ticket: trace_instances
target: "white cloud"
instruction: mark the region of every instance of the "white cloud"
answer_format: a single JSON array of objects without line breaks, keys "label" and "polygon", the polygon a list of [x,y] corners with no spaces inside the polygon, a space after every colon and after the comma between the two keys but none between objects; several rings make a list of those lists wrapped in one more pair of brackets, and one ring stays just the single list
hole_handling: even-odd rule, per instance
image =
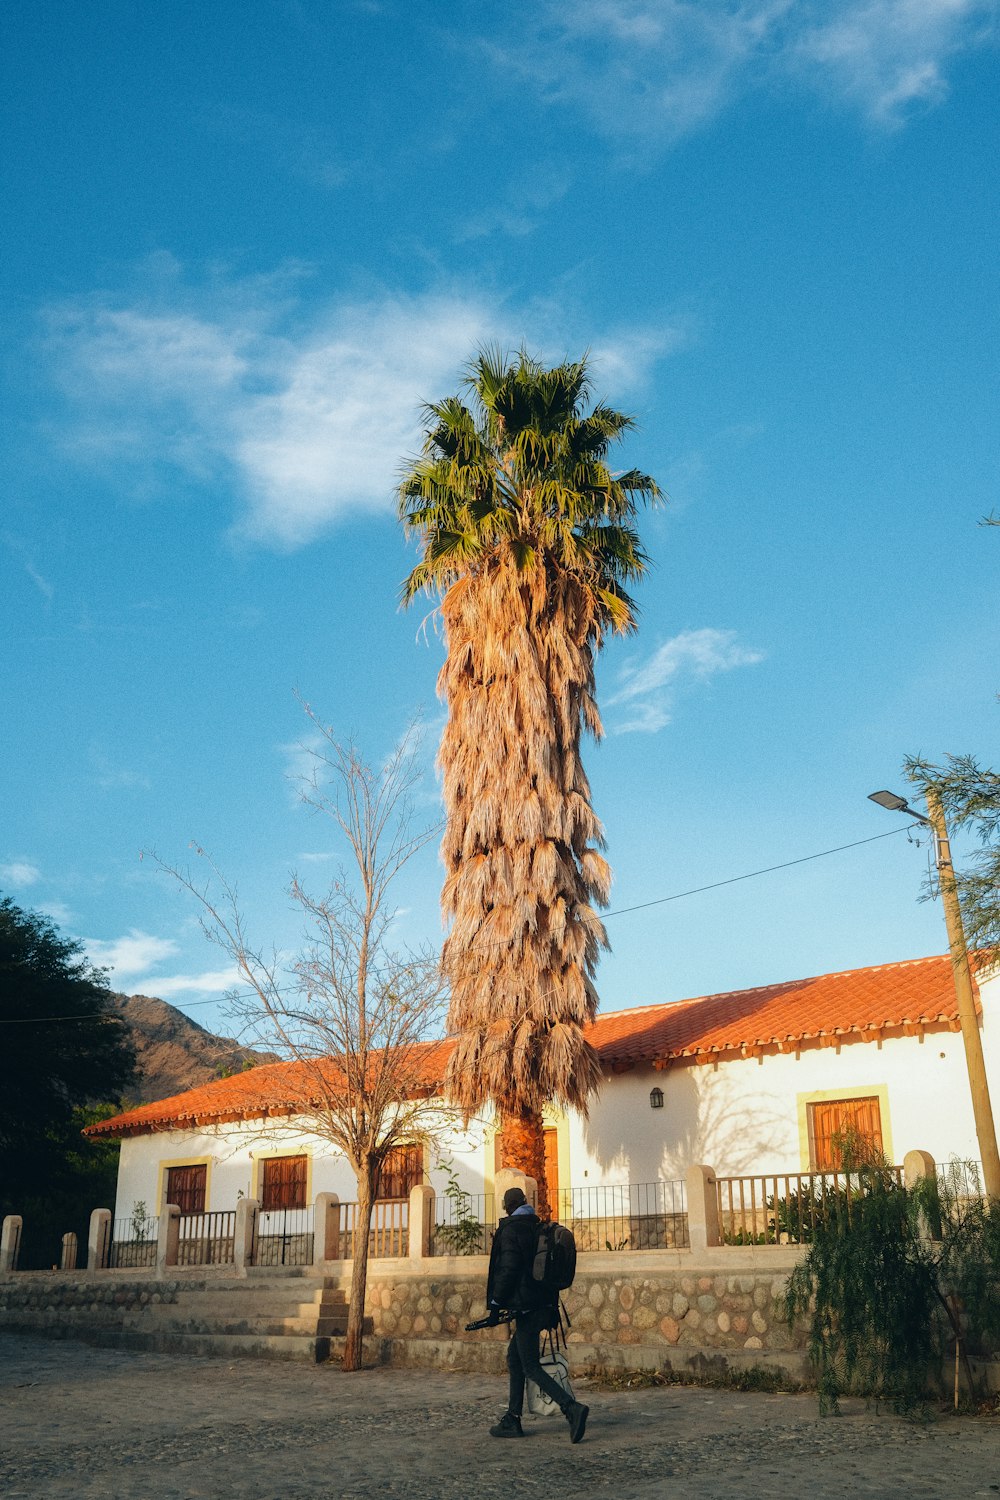
[{"label": "white cloud", "polygon": [[148,982],[156,998],[167,1000],[179,995],[195,992],[222,994],[233,988],[239,981],[239,971],[234,967],[224,969],[204,971],[198,974],[155,977]]},{"label": "white cloud", "polygon": [[302,794],[314,776],[320,773],[323,748],[326,742],[319,730],[306,733],[300,740],[279,745],[279,752],[284,760],[284,776],[288,785],[290,801],[295,805],[301,805]]},{"label": "white cloud", "polygon": [[944,70],[953,55],[985,42],[989,37],[988,18],[997,16],[993,0],[858,0],[854,3],[813,10],[813,19],[788,46],[788,63],[805,74],[817,73],[827,78],[833,88],[875,120],[890,125],[899,124],[914,107],[938,104],[949,92]]},{"label": "white cloud", "polygon": [[75,923],[76,915],[68,905],[60,900],[50,900],[46,899],[44,909],[45,915],[51,919],[57,926],[68,927]]},{"label": "white cloud", "polygon": [[5,545],[20,561],[28,577],[49,604],[54,599],[54,589],[51,583],[40,571],[28,546],[21,538],[9,533],[4,533],[1,538]]},{"label": "white cloud", "polygon": [[0,879],[4,884],[16,888],[24,888],[37,883],[41,878],[41,872],[37,866],[25,860],[15,860],[0,867]]},{"label": "white cloud", "polygon": [[613,733],[656,732],[671,721],[673,698],[676,691],[693,682],[703,682],[718,674],[761,662],[764,654],[740,644],[734,631],[704,628],[683,632],[662,644],[643,662],[631,661],[620,670],[618,690],[607,700],[609,707],[622,708],[624,717],[611,725]]},{"label": "white cloud", "polygon": [[895,126],[915,107],[933,105],[947,94],[946,68],[952,57],[994,39],[995,0],[734,0],[577,0],[573,6],[547,0],[528,39],[522,33],[508,45],[488,43],[497,67],[528,77],[545,101],[584,109],[603,132],[619,138],[676,139],[714,117],[740,97],[762,87],[785,88],[791,82],[850,105],[874,123]]},{"label": "white cloud", "polygon": [[116,763],[110,758],[96,745],[92,745],[88,753],[94,781],[103,790],[132,790],[149,789],[151,784],[149,778],[144,773]]},{"label": "white cloud", "polygon": [[534,232],[545,212],[566,195],[572,179],[565,163],[558,161],[541,161],[534,164],[530,172],[518,176],[504,191],[499,193],[492,204],[465,222],[456,236],[460,243],[479,238],[485,238],[499,232],[520,239]]},{"label": "white cloud", "polygon": [[273,536],[292,545],[312,538],[339,509],[387,509],[401,458],[419,448],[419,405],[450,379],[475,346],[496,332],[489,313],[469,300],[433,299],[345,309],[288,355],[280,388],[250,400],[237,416],[234,458],[246,481],[252,506],[245,529],[255,536]]},{"label": "white cloud", "polygon": [[54,311],[50,317],[51,343],[64,389],[75,408],[70,443],[84,460],[128,465],[135,489],[163,487],[164,471],[179,470],[195,480],[235,477],[244,506],[236,529],[246,536],[291,547],[309,541],[349,510],[389,510],[400,460],[419,446],[420,403],[451,383],[471,350],[500,331],[495,317],[473,297],[432,297],[329,306],[286,330],[287,290],[250,283],[238,293],[213,289],[195,312],[171,304],[180,294],[174,285],[158,307],[116,306],[87,300]]},{"label": "white cloud", "polygon": [[[176,275],[149,274],[156,285],[146,302],[87,298],[50,311],[50,347],[71,412],[67,441],[80,457],[121,476],[138,492],[166,491],[178,471],[198,482],[233,479],[242,507],[235,529],[245,537],[289,547],[305,544],[351,511],[392,512],[398,468],[420,447],[422,403],[455,388],[468,358],[482,343],[580,349],[565,311],[547,304],[518,312],[472,291],[334,303],[306,310],[285,275],[185,292]],[[689,335],[665,320],[655,327],[617,330],[597,341],[595,372],[621,386],[644,380],[652,363]]]},{"label": "white cloud", "polygon": [[111,970],[116,980],[128,979],[144,974],[178,952],[178,945],[173,939],[162,939],[133,928],[127,935],[113,940],[97,940],[85,939],[84,943],[88,956],[95,965]]}]

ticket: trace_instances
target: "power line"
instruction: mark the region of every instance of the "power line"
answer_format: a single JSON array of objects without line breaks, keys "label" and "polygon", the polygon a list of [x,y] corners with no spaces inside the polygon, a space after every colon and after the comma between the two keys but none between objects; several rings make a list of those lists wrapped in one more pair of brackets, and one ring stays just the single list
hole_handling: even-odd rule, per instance
[{"label": "power line", "polygon": [[[913,823],[867,838],[723,880],[603,914],[603,920],[639,911],[737,883],[843,852],[906,832],[921,825]],[[96,1020],[97,1016],[51,1016],[43,1017],[0,1018],[0,1025],[81,1022]],[[187,1009],[219,1003],[222,998],[251,998],[253,991],[229,991],[217,999],[188,1002]],[[107,1021],[124,1023],[124,1017],[106,1015],[99,1018]]]},{"label": "power line", "polygon": [[813,854],[714,883],[604,914],[603,920],[641,910],[719,888],[821,858],[906,832],[919,825],[915,823],[874,836]]}]

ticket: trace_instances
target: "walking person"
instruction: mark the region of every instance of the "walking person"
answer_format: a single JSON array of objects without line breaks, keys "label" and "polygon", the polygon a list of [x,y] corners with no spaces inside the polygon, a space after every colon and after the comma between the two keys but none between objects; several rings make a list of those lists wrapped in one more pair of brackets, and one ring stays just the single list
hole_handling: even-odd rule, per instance
[{"label": "walking person", "polygon": [[502,1309],[513,1316],[513,1332],[508,1345],[509,1398],[507,1411],[496,1425],[490,1428],[490,1435],[498,1438],[523,1437],[521,1422],[526,1378],[535,1382],[561,1410],[568,1422],[571,1443],[579,1443],[584,1435],[589,1409],[566,1392],[540,1364],[540,1340],[542,1332],[555,1326],[558,1320],[558,1302],[532,1274],[540,1221],[520,1188],[512,1187],[502,1197],[506,1218],[500,1221],[492,1243],[487,1286],[487,1300],[491,1326],[499,1323]]}]

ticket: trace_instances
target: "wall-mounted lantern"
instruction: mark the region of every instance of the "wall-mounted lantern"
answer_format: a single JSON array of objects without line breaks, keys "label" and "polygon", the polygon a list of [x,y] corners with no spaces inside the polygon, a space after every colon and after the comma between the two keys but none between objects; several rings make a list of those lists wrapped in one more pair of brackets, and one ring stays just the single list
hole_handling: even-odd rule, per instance
[{"label": "wall-mounted lantern", "polygon": [[654,1087],[651,1091],[649,1097],[651,1109],[659,1109],[663,1107],[664,1098],[663,1091],[658,1087]]}]

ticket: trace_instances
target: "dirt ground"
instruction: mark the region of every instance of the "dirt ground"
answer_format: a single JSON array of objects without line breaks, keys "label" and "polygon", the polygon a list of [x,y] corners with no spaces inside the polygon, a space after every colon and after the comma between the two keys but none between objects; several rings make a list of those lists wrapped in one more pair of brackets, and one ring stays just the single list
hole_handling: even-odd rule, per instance
[{"label": "dirt ground", "polygon": [[95,1349],[82,1344],[0,1334],[0,1494],[7,1500],[65,1497],[84,1500],[393,1500],[507,1500],[511,1493],[646,1500],[652,1496],[723,1497],[806,1494],[812,1500],[863,1496],[962,1499],[1000,1493],[1000,1421],[942,1419],[916,1426],[849,1402],[840,1418],[820,1420],[813,1396],[731,1393],[672,1387],[619,1392],[577,1390],[592,1410],[584,1442],[572,1447],[561,1417],[526,1419],[524,1441],[492,1441],[486,1430],[503,1408],[505,1392],[499,1380],[462,1374],[372,1370],[348,1377],[337,1368],[245,1360],[240,1363]]}]

